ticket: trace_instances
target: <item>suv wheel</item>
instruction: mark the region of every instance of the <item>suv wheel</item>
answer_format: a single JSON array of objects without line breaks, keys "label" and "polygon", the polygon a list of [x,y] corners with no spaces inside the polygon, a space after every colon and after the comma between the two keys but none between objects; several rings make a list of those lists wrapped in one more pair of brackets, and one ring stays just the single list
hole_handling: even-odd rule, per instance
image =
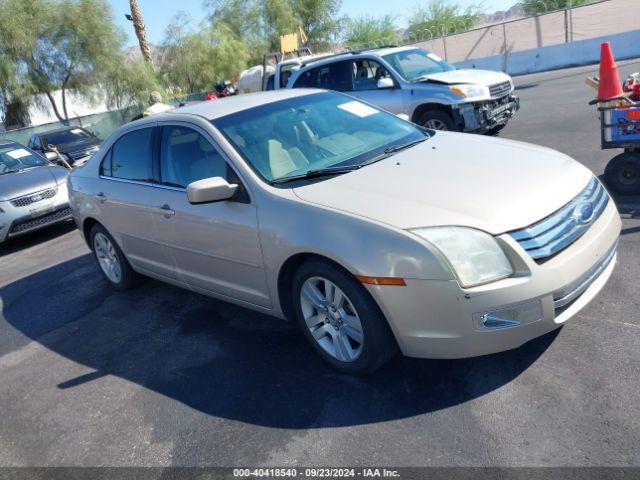
[{"label": "suv wheel", "polygon": [[115,241],[105,228],[96,223],[91,230],[90,235],[90,244],[97,264],[105,278],[112,287],[117,290],[127,290],[139,284],[141,276],[134,271]]},{"label": "suv wheel", "polygon": [[446,112],[438,110],[429,110],[421,115],[418,120],[418,124],[426,128],[443,131],[457,131],[459,130],[455,124],[451,115]]},{"label": "suv wheel", "polygon": [[312,260],[302,264],[294,276],[293,291],[297,320],[306,337],[321,357],[337,371],[352,374],[366,374],[375,370],[388,361],[395,353],[397,349],[394,338],[382,313],[367,291],[353,276],[331,263],[319,260]]}]

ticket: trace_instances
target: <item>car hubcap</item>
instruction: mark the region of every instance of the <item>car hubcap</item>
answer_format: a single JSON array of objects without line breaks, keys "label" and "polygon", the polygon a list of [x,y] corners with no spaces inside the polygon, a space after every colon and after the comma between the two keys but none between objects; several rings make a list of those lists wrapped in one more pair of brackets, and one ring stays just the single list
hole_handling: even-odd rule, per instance
[{"label": "car hubcap", "polygon": [[110,239],[101,233],[97,233],[94,238],[94,251],[103,272],[111,282],[115,283],[120,283],[122,272],[120,262]]},{"label": "car hubcap", "polygon": [[625,165],[620,171],[619,176],[619,180],[621,184],[628,185],[632,185],[637,182],[640,175],[638,169],[631,165]]},{"label": "car hubcap", "polygon": [[364,342],[363,329],[358,315],[352,303],[340,288],[328,280],[321,277],[311,277],[304,282],[300,295],[301,308],[307,327],[315,340],[328,354],[340,361],[349,362],[356,360],[361,353]]},{"label": "car hubcap", "polygon": [[426,121],[425,126],[430,129],[444,131],[442,130],[447,130],[447,125],[446,127],[445,123],[440,120],[436,119],[430,119]]}]

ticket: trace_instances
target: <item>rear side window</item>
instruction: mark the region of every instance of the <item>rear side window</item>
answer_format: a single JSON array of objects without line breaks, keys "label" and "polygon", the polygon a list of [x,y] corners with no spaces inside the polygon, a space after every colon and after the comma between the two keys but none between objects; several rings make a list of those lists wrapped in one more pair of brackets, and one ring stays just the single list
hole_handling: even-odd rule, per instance
[{"label": "rear side window", "polygon": [[133,131],[122,136],[113,146],[103,161],[100,174],[122,179],[142,181],[151,181],[152,177],[152,161],[153,139],[154,128],[147,128]]},{"label": "rear side window", "polygon": [[352,81],[353,77],[352,72],[352,62],[345,61],[329,64],[310,69],[302,73],[294,83],[293,88],[319,88],[344,92],[352,91],[353,87]]}]

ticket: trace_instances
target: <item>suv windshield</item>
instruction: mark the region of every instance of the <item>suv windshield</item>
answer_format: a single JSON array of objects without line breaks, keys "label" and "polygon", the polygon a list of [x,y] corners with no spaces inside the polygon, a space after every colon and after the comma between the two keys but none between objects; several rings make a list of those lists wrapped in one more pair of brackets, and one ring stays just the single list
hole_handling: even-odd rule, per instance
[{"label": "suv windshield", "polygon": [[27,169],[42,166],[50,165],[48,162],[38,155],[17,144],[9,145],[0,146],[0,175],[17,172]]},{"label": "suv windshield", "polygon": [[401,51],[382,56],[406,81],[415,81],[426,75],[454,70],[455,68],[434,54],[420,49],[409,50]]},{"label": "suv windshield", "polygon": [[43,145],[47,145],[51,144],[56,145],[74,143],[82,141],[91,140],[95,138],[92,134],[80,128],[73,128],[73,129],[61,131],[49,134],[43,137]]},{"label": "suv windshield", "polygon": [[363,165],[393,147],[428,137],[428,133],[413,125],[392,115],[343,95],[329,92],[301,96],[264,105],[213,120],[214,126],[219,129],[254,170],[269,182],[332,167],[349,167]]}]

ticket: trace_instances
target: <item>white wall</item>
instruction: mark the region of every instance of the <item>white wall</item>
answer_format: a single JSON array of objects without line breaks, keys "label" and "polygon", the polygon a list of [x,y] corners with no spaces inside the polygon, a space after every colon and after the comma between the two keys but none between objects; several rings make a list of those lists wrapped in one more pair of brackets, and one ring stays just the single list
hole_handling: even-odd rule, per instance
[{"label": "white wall", "polygon": [[[575,66],[598,63],[600,58],[600,44],[606,41],[611,42],[614,56],[617,60],[621,60],[640,57],[640,29],[628,32],[544,47],[514,52],[507,55],[506,60],[506,72],[512,75],[519,75]],[[474,68],[494,70],[505,70],[505,56],[501,54],[476,59],[463,61],[454,63],[459,68]]]}]

